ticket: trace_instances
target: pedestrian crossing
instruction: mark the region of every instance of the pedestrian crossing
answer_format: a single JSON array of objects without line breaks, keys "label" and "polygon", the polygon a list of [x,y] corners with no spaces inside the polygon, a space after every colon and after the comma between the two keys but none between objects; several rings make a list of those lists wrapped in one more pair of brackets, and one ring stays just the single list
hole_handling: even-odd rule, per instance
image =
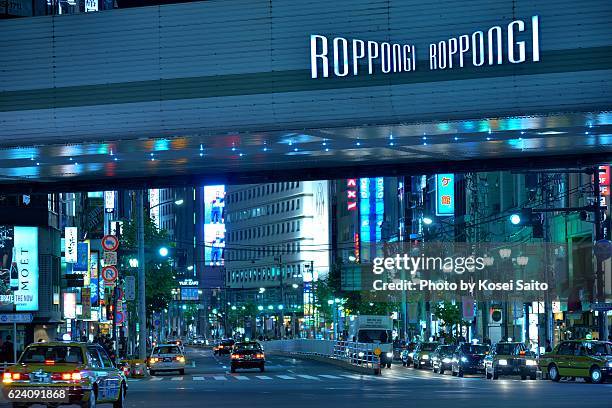
[{"label": "pedestrian crossing", "polygon": [[366,380],[370,381],[383,379],[381,376],[364,375],[354,374],[298,374],[292,373],[282,374],[250,375],[237,375],[228,373],[223,375],[195,375],[191,376],[187,375],[183,376],[155,376],[137,379],[131,378],[127,381],[131,382],[152,381],[156,382],[169,381],[184,381],[207,382],[234,381],[269,381],[273,380],[292,381],[301,380],[314,381],[337,380]]}]

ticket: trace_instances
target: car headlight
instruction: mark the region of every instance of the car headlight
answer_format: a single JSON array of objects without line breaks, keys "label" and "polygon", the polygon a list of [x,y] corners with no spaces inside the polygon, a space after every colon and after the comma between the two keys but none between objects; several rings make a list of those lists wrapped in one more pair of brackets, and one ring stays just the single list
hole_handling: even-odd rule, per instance
[{"label": "car headlight", "polygon": [[429,355],[426,355],[426,354],[422,356],[422,359],[427,360],[429,359]]},{"label": "car headlight", "polygon": [[527,360],[526,361],[526,365],[529,366],[536,366],[537,364],[538,363],[534,360],[529,359]]},{"label": "car headlight", "polygon": [[442,361],[442,362],[448,364],[449,362],[450,364],[452,360],[449,358],[444,358]]},{"label": "car headlight", "polygon": [[469,360],[465,357],[463,356],[460,358],[461,362],[466,362]]},{"label": "car headlight", "polygon": [[507,360],[505,359],[501,359],[499,360],[498,361],[498,365],[505,366],[508,364]]},{"label": "car headlight", "polygon": [[360,357],[364,357],[365,353],[363,352],[359,352],[358,355]]},{"label": "car headlight", "polygon": [[387,352],[386,355],[388,358],[392,358],[393,357],[393,353],[391,352]]},{"label": "car headlight", "polygon": [[612,361],[608,361],[607,363],[607,367],[612,367]]}]

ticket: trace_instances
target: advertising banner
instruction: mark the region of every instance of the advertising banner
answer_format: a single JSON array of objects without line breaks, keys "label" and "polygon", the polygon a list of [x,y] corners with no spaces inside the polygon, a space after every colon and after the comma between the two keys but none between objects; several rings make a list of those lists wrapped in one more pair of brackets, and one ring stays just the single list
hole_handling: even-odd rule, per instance
[{"label": "advertising banner", "polygon": [[39,264],[38,259],[38,227],[14,227],[14,253],[13,264],[16,265],[19,285],[17,290],[13,291],[14,301],[17,311],[38,311],[38,305]]},{"label": "advertising banner", "polygon": [[455,202],[454,191],[454,174],[438,174],[436,177],[436,216],[450,216],[454,215]]},{"label": "advertising banner", "polygon": [[77,243],[77,261],[73,267],[73,272],[82,273],[83,277],[83,282],[84,286],[88,286],[90,283],[90,253],[89,251],[91,242],[87,241]]},{"label": "advertising banner", "polygon": [[81,294],[82,312],[82,318],[87,320],[91,318],[91,289],[88,287],[84,287],[82,290]]},{"label": "advertising banner", "polygon": [[69,319],[76,319],[76,293],[64,293],[63,295],[64,305],[63,303],[64,318]]},{"label": "advertising banner", "polygon": [[77,227],[65,227],[65,259],[66,263],[77,263],[77,245],[78,241],[77,232]]},{"label": "advertising banner", "polygon": [[196,287],[190,287],[186,288],[184,287],[182,288],[181,289],[181,300],[194,300],[194,301],[199,299],[198,294],[198,288]]},{"label": "advertising banner", "polygon": [[225,235],[225,185],[217,185],[215,186],[205,186],[204,191],[205,211],[204,218],[205,260],[207,265],[216,266],[224,265]]}]

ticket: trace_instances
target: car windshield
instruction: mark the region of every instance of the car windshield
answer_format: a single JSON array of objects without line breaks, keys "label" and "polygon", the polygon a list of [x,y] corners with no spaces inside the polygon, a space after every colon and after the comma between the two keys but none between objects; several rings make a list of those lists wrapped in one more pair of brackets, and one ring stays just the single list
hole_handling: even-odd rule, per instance
[{"label": "car windshield", "polygon": [[82,351],[80,347],[70,346],[36,346],[27,348],[21,356],[20,363],[44,363],[52,360],[54,364],[61,364],[65,363],[72,364],[82,364],[84,360]]},{"label": "car windshield", "polygon": [[438,343],[423,343],[421,346],[421,351],[433,351],[438,345]]},{"label": "car windshield", "polygon": [[593,355],[597,356],[606,355],[612,355],[612,348],[610,343],[584,343],[583,345],[586,351],[586,355]]},{"label": "car windshield", "polygon": [[454,347],[452,346],[442,346],[441,348],[440,346],[439,353],[441,355],[449,355],[453,353],[454,349]]},{"label": "car windshield", "polygon": [[487,346],[483,345],[482,345],[465,344],[461,346],[461,350],[463,353],[470,354],[484,354],[489,350]]},{"label": "car windshield", "polygon": [[385,330],[368,329],[366,330],[360,330],[358,334],[358,342],[363,343],[378,343],[376,342],[385,343],[390,342],[391,337],[390,332]]},{"label": "car windshield", "polygon": [[257,343],[236,343],[235,345],[235,349],[240,350],[251,350],[260,351],[262,350],[261,346]]},{"label": "car windshield", "polygon": [[496,347],[496,352],[497,354],[506,355],[511,355],[516,354],[517,347],[518,343],[498,343]]},{"label": "car windshield", "polygon": [[153,354],[180,354],[180,350],[179,347],[175,346],[160,346],[155,348]]}]

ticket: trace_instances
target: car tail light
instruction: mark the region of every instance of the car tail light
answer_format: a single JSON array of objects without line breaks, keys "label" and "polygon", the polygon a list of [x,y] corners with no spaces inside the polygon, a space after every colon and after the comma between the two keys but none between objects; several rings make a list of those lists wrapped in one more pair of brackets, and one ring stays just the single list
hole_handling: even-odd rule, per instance
[{"label": "car tail light", "polygon": [[82,376],[80,372],[69,372],[67,373],[54,373],[51,375],[51,379],[57,381],[78,381],[82,379]]},{"label": "car tail light", "polygon": [[185,357],[183,356],[178,356],[177,355],[176,360],[180,362],[185,362]]},{"label": "car tail light", "polygon": [[45,365],[55,365],[55,361],[53,360],[45,360]]},{"label": "car tail light", "polygon": [[158,360],[158,358],[153,357],[151,358],[150,359],[150,363],[156,363]]},{"label": "car tail light", "polygon": [[243,358],[243,356],[238,354],[232,354],[231,357],[233,359],[238,359]]},{"label": "car tail light", "polygon": [[256,354],[255,358],[262,359],[264,358],[264,354],[263,353],[259,353],[257,354]]},{"label": "car tail light", "polygon": [[12,382],[12,376],[10,372],[6,372],[4,373],[3,374],[3,383],[8,383]]},{"label": "car tail light", "polygon": [[25,373],[15,373],[5,372],[3,375],[3,382],[5,382],[9,383],[13,381],[24,380],[28,380],[29,378],[29,374]]}]

